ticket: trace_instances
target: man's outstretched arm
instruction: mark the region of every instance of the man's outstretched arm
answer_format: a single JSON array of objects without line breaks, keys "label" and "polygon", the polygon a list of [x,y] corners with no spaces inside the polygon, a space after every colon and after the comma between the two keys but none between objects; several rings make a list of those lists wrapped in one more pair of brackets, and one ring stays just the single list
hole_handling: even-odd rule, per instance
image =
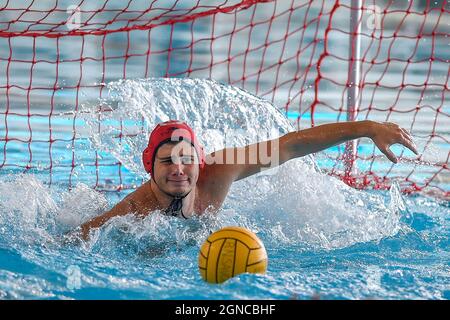
[{"label": "man's outstretched arm", "polygon": [[400,128],[397,124],[388,122],[380,123],[368,120],[363,121],[327,124],[300,131],[288,133],[280,139],[280,150],[286,149],[288,160],[294,158],[317,152],[353,139],[365,137],[371,138],[376,145],[386,156],[386,157],[393,162],[397,164],[398,160],[394,154],[389,148],[392,145],[398,143],[404,145],[416,154],[418,154],[415,144],[412,139],[411,135],[404,129]]},{"label": "man's outstretched arm", "polygon": [[[389,147],[394,144],[398,143],[405,146],[415,153],[418,154],[414,143],[409,133],[404,129],[393,123],[381,123],[368,120],[349,122],[326,124],[303,130],[288,133],[277,139],[258,143],[240,148],[231,148],[218,151],[208,156],[217,159],[224,159],[224,164],[212,164],[213,172],[220,173],[230,179],[230,182],[239,180],[260,172],[262,168],[279,165],[291,159],[300,157],[323,150],[350,140],[365,137],[371,138],[376,145],[386,156],[392,162],[397,163],[397,159]],[[238,162],[240,154],[242,160],[245,153],[245,161]],[[266,163],[269,158],[272,162],[270,164]],[[248,160],[253,158],[253,162]]]}]

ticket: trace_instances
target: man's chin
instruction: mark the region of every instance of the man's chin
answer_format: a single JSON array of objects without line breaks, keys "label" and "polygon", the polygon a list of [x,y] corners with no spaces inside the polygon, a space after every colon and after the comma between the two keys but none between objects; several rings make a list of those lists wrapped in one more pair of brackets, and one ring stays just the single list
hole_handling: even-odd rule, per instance
[{"label": "man's chin", "polygon": [[184,187],[180,187],[178,188],[171,188],[169,194],[174,195],[172,196],[180,197],[185,195],[188,194],[191,189],[192,188]]}]

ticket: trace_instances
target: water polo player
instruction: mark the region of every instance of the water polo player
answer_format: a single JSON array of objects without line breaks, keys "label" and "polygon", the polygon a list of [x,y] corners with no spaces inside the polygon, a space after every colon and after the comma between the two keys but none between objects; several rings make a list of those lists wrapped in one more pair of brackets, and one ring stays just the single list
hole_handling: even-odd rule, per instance
[{"label": "water polo player", "polygon": [[[288,133],[276,139],[236,148],[229,148],[214,152],[206,156],[194,132],[186,123],[179,121],[170,121],[158,124],[151,134],[148,146],[143,152],[144,169],[151,175],[151,179],[132,192],[109,211],[81,225],[81,235],[84,239],[88,238],[90,230],[100,227],[111,218],[131,213],[141,216],[145,216],[157,210],[169,215],[187,219],[195,214],[201,214],[207,211],[215,212],[220,208],[226,197],[233,182],[240,180],[255,174],[268,167],[267,162],[260,158],[259,149],[265,148],[269,159],[276,160],[271,162],[269,166],[280,165],[289,160],[320,151],[347,141],[363,137],[369,137],[391,162],[397,163],[397,158],[389,148],[398,142],[418,154],[414,143],[409,133],[394,123],[382,123],[366,120],[353,122],[325,124],[304,130]],[[244,161],[236,161],[240,155],[244,155]],[[253,159],[257,160],[252,162],[245,159]]]}]

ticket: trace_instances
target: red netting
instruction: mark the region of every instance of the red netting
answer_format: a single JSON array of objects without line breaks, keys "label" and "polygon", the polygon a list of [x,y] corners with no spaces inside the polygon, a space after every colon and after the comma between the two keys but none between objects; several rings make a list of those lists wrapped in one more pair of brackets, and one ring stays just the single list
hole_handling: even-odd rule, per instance
[{"label": "red netting", "polygon": [[[361,139],[356,147],[354,171],[345,176],[344,146],[332,148],[319,155],[320,165],[330,173],[357,187],[387,188],[393,180],[399,180],[404,192],[424,190],[448,196],[450,183],[449,163],[450,149],[449,145],[450,111],[448,104],[449,46],[449,5],[447,1],[329,1],[284,0],[211,1],[117,1],[109,0],[73,3],[57,0],[51,2],[36,1],[6,2],[0,5],[0,166],[3,172],[47,172],[49,183],[67,181],[70,187],[77,179],[78,168],[90,171],[95,180],[93,187],[100,189],[109,181],[119,189],[131,187],[122,179],[124,169],[120,161],[106,160],[96,151],[89,155],[91,161],[80,162],[77,113],[84,100],[102,97],[105,83],[123,78],[172,77],[210,78],[243,88],[273,102],[302,129],[326,122],[369,119],[395,122],[405,126],[416,138],[421,154],[418,159],[404,149],[398,149],[402,165],[391,164],[365,139]],[[72,130],[69,135],[62,128],[60,117],[70,118]],[[360,70],[359,78],[352,78],[350,70]],[[103,177],[100,168],[114,168]],[[65,157],[54,150],[66,148]],[[356,54],[360,40],[360,55]]]}]

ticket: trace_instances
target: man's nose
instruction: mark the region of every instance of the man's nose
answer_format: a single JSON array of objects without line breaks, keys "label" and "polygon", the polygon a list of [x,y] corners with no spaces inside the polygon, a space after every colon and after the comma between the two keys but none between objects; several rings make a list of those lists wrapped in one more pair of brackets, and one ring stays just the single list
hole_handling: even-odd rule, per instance
[{"label": "man's nose", "polygon": [[174,169],[173,173],[176,175],[183,175],[184,173],[184,165],[180,162],[172,164],[174,165]]}]

